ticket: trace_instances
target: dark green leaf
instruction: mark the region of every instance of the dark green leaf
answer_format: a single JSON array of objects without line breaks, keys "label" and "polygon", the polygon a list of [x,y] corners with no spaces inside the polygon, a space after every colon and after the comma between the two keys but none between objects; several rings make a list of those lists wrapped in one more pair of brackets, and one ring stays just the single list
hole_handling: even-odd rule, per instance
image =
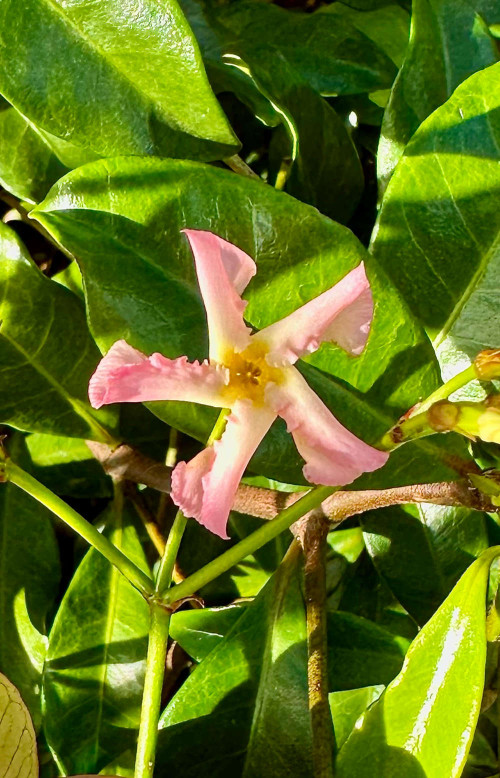
[{"label": "dark green leaf", "polygon": [[373,248],[374,255],[384,267],[433,338],[446,378],[468,364],[471,358],[483,347],[499,347],[500,309],[498,299],[500,212],[496,204],[496,195],[500,187],[500,99],[497,87],[500,70],[498,63],[474,75],[458,88],[451,98],[424,122],[408,145],[384,198]]},{"label": "dark green leaf", "polygon": [[289,63],[278,50],[268,46],[253,58],[252,73],[264,94],[270,97],[274,105],[278,105],[284,118],[284,128],[288,136],[288,143],[282,138],[281,149],[277,149],[280,158],[291,161],[291,171],[286,183],[286,191],[301,200],[315,206],[323,213],[345,224],[358,204],[364,185],[364,176],[356,150],[344,123],[329,104],[304,82],[299,73]]},{"label": "dark green leaf", "polygon": [[[311,14],[295,13],[283,9],[274,4],[243,0],[219,7],[215,15],[215,20],[233,34],[231,53],[238,53],[252,68],[255,58],[261,57],[262,47],[275,47],[306,82],[316,91],[323,95],[352,94],[390,87],[396,74],[394,64],[371,40],[344,18],[340,24],[338,18],[320,13]],[[261,53],[254,53],[256,47]]]},{"label": "dark green leaf", "polygon": [[419,624],[425,623],[439,606],[471,562],[488,547],[488,533],[484,514],[464,508],[443,507],[434,505],[421,505],[407,508],[394,508],[368,513],[361,518],[361,525],[365,534],[365,542],[378,570],[397,598]]},{"label": "dark green leaf", "polygon": [[26,437],[26,443],[32,463],[31,470],[34,476],[50,489],[58,494],[84,498],[108,497],[112,496],[112,483],[110,478],[105,474],[101,465],[92,455],[89,448],[83,440],[36,433]]},{"label": "dark green leaf", "polygon": [[340,20],[347,20],[362,33],[375,43],[394,63],[399,69],[402,65],[408,44],[410,20],[408,13],[399,5],[391,4],[369,10],[358,10],[358,6],[352,7],[341,2],[337,2],[321,7],[321,12],[328,13]]},{"label": "dark green leaf", "polygon": [[489,551],[471,565],[441,607],[421,631],[409,649],[402,671],[365,715],[361,728],[359,723],[340,753],[336,773],[341,778],[365,778],[382,775],[386,778],[458,778],[462,773],[474,732],[481,702],[484,680],[486,648],[485,619],[485,600],[490,564],[499,548]]},{"label": "dark green leaf", "polygon": [[202,0],[180,0],[180,5],[197,39],[212,86],[217,93],[226,91],[232,92],[264,123],[270,126],[275,126],[281,121],[281,117],[272,105],[261,93],[250,76],[239,68],[232,66],[224,57],[225,51],[232,52],[233,34],[216,21],[211,4]]},{"label": "dark green leaf", "polygon": [[[49,744],[67,774],[83,771],[96,771],[135,742],[139,720],[149,623],[148,607],[144,599],[114,567],[92,548],[80,564],[62,602],[50,633],[44,680],[45,733]],[[147,565],[138,535],[127,510],[122,511],[119,498],[107,516],[106,533],[111,541],[146,572]]]},{"label": "dark green leaf", "polygon": [[297,577],[295,556],[282,565],[255,601],[251,604],[222,641],[195,670],[168,706],[162,718],[156,769],[159,778],[177,772],[185,778],[236,776],[312,777],[310,721],[307,700],[305,629],[304,607]]},{"label": "dark green leaf", "polygon": [[378,173],[381,185],[385,187],[410,138],[424,120],[450,97],[454,89],[472,74],[494,63],[498,58],[497,49],[480,14],[479,3],[474,0],[413,0],[412,7],[411,38],[404,64],[394,85],[384,118],[378,160]]},{"label": "dark green leaf", "polygon": [[115,416],[113,412],[97,413],[90,408],[87,398],[88,381],[98,361],[98,351],[88,332],[83,305],[73,294],[58,284],[44,277],[32,262],[20,241],[10,228],[0,223],[0,317],[1,321],[0,342],[0,355],[2,379],[0,387],[0,420],[19,429],[101,440],[106,439],[106,434],[100,422],[112,424]]},{"label": "dark green leaf", "polygon": [[[13,484],[0,484],[0,670],[9,676],[21,692],[37,728],[40,724],[40,689],[43,660],[43,652],[36,660],[32,655],[32,641],[24,637],[23,630],[30,620],[38,632],[45,632],[47,614],[53,603],[56,594],[60,575],[59,554],[51,520],[53,514]],[[24,461],[25,453],[21,437],[16,435],[9,448],[11,454],[18,461]],[[22,618],[24,609],[26,618]]]},{"label": "dark green leaf", "polygon": [[328,632],[328,653],[329,691],[339,691],[379,684],[388,684],[400,671],[409,642],[407,639],[395,636],[372,622],[350,613],[336,611],[328,614],[327,628]]},{"label": "dark green leaf", "polygon": [[38,202],[46,195],[49,189],[67,170],[42,138],[28,121],[11,106],[6,106],[0,113],[0,183],[7,190],[19,198],[33,203]]},{"label": "dark green leaf", "polygon": [[5,33],[0,50],[0,92],[20,111],[40,128],[103,155],[117,153],[218,158],[235,153],[237,142],[209,86],[194,37],[175,0],[163,0],[161,5],[151,0],[132,6],[124,2],[67,3],[62,0],[27,0],[19,6],[9,3],[2,5],[1,26]]}]

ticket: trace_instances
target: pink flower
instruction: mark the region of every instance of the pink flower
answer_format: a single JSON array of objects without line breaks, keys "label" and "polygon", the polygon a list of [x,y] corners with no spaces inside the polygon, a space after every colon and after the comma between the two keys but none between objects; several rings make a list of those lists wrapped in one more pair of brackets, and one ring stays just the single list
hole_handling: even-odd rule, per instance
[{"label": "pink flower", "polygon": [[185,230],[193,252],[199,284],[207,315],[209,334],[209,361],[189,363],[186,357],[171,360],[158,353],[148,357],[121,340],[114,344],[100,363],[89,384],[90,402],[96,409],[107,403],[164,400],[179,400],[230,409],[226,428],[221,439],[205,449],[188,463],[180,462],[172,473],[172,498],[187,516],[193,517],[214,533],[225,539],[228,517],[240,480],[251,457],[278,415],[284,419],[305,462],[304,475],[312,483],[334,486],[348,484],[364,472],[376,470],[385,463],[388,455],[364,443],[339,423],[293,365],[301,355],[313,352],[323,341],[333,341],[352,354],[359,354],[365,346],[373,314],[373,301],[363,265],[359,265],[333,287],[304,305],[285,318],[254,334],[242,319],[246,303],[239,297],[256,272],[256,264],[243,251],[209,231]]}]

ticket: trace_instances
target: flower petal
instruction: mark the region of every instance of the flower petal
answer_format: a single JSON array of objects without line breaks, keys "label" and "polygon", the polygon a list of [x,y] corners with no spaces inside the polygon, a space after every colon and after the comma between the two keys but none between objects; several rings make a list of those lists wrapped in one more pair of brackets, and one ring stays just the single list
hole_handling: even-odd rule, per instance
[{"label": "flower petal", "polygon": [[114,344],[99,364],[89,383],[89,397],[92,407],[98,408],[106,404],[118,402],[140,402],[160,400],[180,400],[218,407],[224,407],[227,403],[220,393],[227,379],[227,371],[223,368],[215,367],[206,363],[189,363],[186,356],[171,360],[158,353],[154,353],[149,358],[129,345],[123,339]]},{"label": "flower petal", "polygon": [[366,444],[343,426],[332,414],[295,368],[291,367],[286,371],[287,381],[282,386],[268,385],[268,399],[270,404],[287,423],[288,431],[292,433],[299,452],[306,462],[303,471],[305,478],[312,483],[335,486],[349,484],[363,473],[373,471],[384,465],[388,457],[388,453],[380,451]]},{"label": "flower petal", "polygon": [[209,354],[211,360],[222,362],[228,350],[242,351],[248,344],[251,331],[244,323],[242,316],[247,303],[241,299],[240,295],[256,272],[256,266],[252,259],[237,247],[208,231],[192,230],[183,230],[188,238],[194,257],[199,285],[206,311],[209,331]]},{"label": "flower petal", "polygon": [[276,417],[275,413],[266,408],[256,408],[247,400],[238,400],[228,418],[226,429],[221,439],[215,442],[212,447],[205,449],[188,463],[180,462],[172,472],[172,499],[187,516],[193,517],[215,534],[227,540],[226,527],[229,515],[240,480],[251,457]]},{"label": "flower petal", "polygon": [[322,342],[333,341],[352,354],[359,354],[365,346],[373,316],[373,301],[369,284],[365,272],[363,262],[334,286],[310,301],[283,319],[269,326],[255,335],[253,339],[265,341],[269,349],[267,360],[270,365],[277,367],[293,363],[300,357],[316,350]]}]

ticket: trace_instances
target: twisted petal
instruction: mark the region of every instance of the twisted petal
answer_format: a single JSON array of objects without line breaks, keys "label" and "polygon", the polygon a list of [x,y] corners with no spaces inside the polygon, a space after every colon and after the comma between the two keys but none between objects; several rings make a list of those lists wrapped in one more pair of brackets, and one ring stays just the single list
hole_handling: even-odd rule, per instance
[{"label": "twisted petal", "polygon": [[237,247],[210,232],[195,230],[184,230],[193,252],[200,289],[206,310],[209,333],[209,354],[211,360],[222,362],[228,350],[242,351],[248,344],[251,330],[244,324],[243,315],[247,303],[241,299],[240,295],[256,271],[256,266],[252,259]]},{"label": "twisted petal", "polygon": [[352,354],[359,354],[365,346],[373,316],[373,301],[363,262],[333,287],[307,303],[283,319],[269,326],[253,337],[265,342],[269,349],[267,360],[272,366],[281,366],[295,363],[298,358],[316,350],[322,342],[333,341]]},{"label": "twisted petal", "polygon": [[172,499],[187,516],[193,517],[210,530],[221,537],[227,539],[226,527],[230,510],[240,481],[246,467],[255,450],[277,415],[267,408],[256,408],[248,401],[240,401],[236,402],[228,419],[226,429],[221,439],[215,442],[213,446],[205,449],[188,463],[180,462],[172,472]]},{"label": "twisted petal", "polygon": [[98,408],[106,404],[118,402],[142,402],[160,400],[180,400],[218,407],[224,407],[228,403],[221,395],[221,391],[225,384],[227,370],[204,363],[188,363],[186,356],[171,360],[157,353],[148,357],[121,340],[114,344],[99,364],[89,383],[89,397],[92,407]]},{"label": "twisted petal", "polygon": [[268,385],[268,402],[287,423],[288,430],[292,434],[298,450],[305,461],[303,472],[306,479],[313,483],[335,486],[349,484],[364,472],[370,472],[383,466],[387,460],[388,454],[369,446],[345,428],[332,414],[295,368],[290,368],[287,372],[287,383],[279,387]]}]

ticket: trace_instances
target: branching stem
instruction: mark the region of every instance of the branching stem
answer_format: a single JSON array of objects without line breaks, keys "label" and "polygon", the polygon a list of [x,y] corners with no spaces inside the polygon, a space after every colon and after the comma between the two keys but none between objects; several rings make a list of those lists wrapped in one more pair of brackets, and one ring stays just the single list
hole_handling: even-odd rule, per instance
[{"label": "branching stem", "polygon": [[153,581],[105,537],[90,523],[45,486],[8,459],[4,462],[4,479],[16,485],[50,510],[104,556],[113,565],[146,597],[152,594],[154,590]]}]

